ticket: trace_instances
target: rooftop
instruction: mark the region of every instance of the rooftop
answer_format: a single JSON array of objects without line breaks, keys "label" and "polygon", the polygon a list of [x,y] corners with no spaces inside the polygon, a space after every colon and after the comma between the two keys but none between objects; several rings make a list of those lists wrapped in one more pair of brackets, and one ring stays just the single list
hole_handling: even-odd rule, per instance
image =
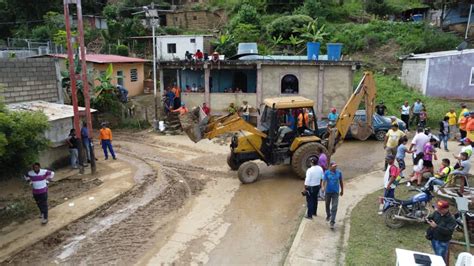
[{"label": "rooftop", "polygon": [[[144,63],[149,61],[144,59],[138,58],[121,56],[117,55],[101,54],[86,54],[86,61],[89,62],[101,64],[114,63]],[[67,59],[67,54],[49,54],[45,56],[47,56],[56,58]]]},{"label": "rooftop", "polygon": [[[48,121],[53,121],[62,119],[72,117],[74,116],[73,107],[72,105],[68,105],[62,104],[52,103],[44,101],[30,101],[32,102],[15,103],[7,105],[8,109],[14,111],[42,111],[48,117]],[[85,111],[85,107],[79,107],[79,111]],[[91,108],[91,112],[96,112],[96,110]]]},{"label": "rooftop", "polygon": [[425,59],[441,57],[457,55],[468,54],[474,53],[474,49],[467,49],[459,51],[457,50],[453,50],[437,52],[418,54],[413,54],[403,59],[408,60],[414,60]]},{"label": "rooftop", "polygon": [[207,68],[208,67],[215,68],[212,66],[218,66],[219,69],[224,68],[233,68],[237,66],[241,68],[249,68],[253,69],[257,67],[257,65],[273,65],[296,66],[354,66],[360,64],[360,62],[354,61],[338,61],[320,60],[316,61],[304,60],[296,60],[291,58],[287,60],[271,59],[265,57],[265,59],[249,60],[222,60],[217,63],[211,61],[199,62],[190,62],[182,60],[180,61],[160,61],[159,64],[163,67],[170,69],[184,68],[202,68],[205,64]]},{"label": "rooftop", "polygon": [[[196,34],[192,35],[157,35],[156,38],[182,38],[199,37],[214,37],[213,35],[207,34]],[[137,36],[133,37],[130,37],[130,39],[151,39],[154,37],[150,36]]]},{"label": "rooftop", "polygon": [[287,96],[289,97],[284,97],[268,98],[264,100],[265,105],[270,107],[274,107],[273,106],[277,109],[296,108],[310,108],[314,106],[314,101],[304,97],[300,96]]}]

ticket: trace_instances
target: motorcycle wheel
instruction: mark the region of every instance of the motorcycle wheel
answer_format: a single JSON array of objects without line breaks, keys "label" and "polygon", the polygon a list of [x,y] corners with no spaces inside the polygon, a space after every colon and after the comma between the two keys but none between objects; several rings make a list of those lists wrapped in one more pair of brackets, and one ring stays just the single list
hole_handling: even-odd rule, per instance
[{"label": "motorcycle wheel", "polygon": [[[397,219],[395,219],[395,215],[398,215],[399,211],[399,207],[394,207],[391,207],[385,211],[385,223],[389,228],[396,229],[401,228],[405,223],[405,221]],[[405,215],[405,211],[402,209],[400,212],[400,216],[404,216]]]}]

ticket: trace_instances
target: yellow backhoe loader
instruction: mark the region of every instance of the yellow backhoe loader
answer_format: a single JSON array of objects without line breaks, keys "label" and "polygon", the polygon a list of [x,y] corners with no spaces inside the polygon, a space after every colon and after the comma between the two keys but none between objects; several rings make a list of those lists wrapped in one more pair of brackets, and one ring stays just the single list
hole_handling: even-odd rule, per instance
[{"label": "yellow backhoe loader", "polygon": [[[238,177],[242,183],[251,183],[257,181],[259,174],[259,167],[253,160],[262,160],[268,165],[291,165],[294,171],[300,178],[304,178],[312,158],[324,153],[329,157],[334,153],[343,140],[349,130],[355,138],[364,140],[373,134],[372,119],[375,106],[376,89],[372,73],[366,72],[356,89],[341,111],[338,119],[335,125],[329,126],[324,136],[318,136],[318,128],[314,108],[314,101],[300,96],[271,98],[264,100],[264,108],[260,116],[260,124],[258,128],[240,118],[237,114],[224,116],[217,118],[206,117],[199,107],[184,115],[180,116],[182,127],[191,140],[197,142],[204,138],[211,139],[230,132],[234,133],[230,146],[230,153],[227,158],[227,163],[232,170],[238,170]],[[353,123],[355,114],[362,102],[365,102],[366,116],[366,121],[360,121],[356,124]]]}]

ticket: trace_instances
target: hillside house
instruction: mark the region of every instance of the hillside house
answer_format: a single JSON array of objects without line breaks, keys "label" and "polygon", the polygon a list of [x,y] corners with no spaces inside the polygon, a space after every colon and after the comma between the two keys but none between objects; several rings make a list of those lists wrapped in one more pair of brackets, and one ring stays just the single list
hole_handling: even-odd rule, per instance
[{"label": "hillside house", "polygon": [[401,79],[402,83],[418,90],[425,95],[438,97],[460,99],[474,99],[474,49],[459,51],[456,50],[431,53],[419,54],[406,58],[403,62]]},{"label": "hillside house", "polygon": [[188,51],[193,54],[199,49],[201,51],[206,54],[210,54],[211,50],[211,41],[213,37],[212,35],[165,35],[161,36],[156,36],[157,46],[157,58],[163,61],[180,60],[184,60],[186,51]]},{"label": "hillside house", "polygon": [[[88,68],[92,70],[94,78],[94,85],[98,87],[99,83],[96,79],[100,74],[105,72],[110,63],[112,64],[114,73],[112,81],[113,85],[123,85],[129,92],[129,96],[134,96],[143,94],[145,77],[144,64],[149,61],[144,59],[114,55],[100,54],[87,54],[86,57]],[[67,56],[66,54],[49,54],[48,57],[58,58],[61,62],[60,63],[61,70],[67,70],[66,66]]]}]

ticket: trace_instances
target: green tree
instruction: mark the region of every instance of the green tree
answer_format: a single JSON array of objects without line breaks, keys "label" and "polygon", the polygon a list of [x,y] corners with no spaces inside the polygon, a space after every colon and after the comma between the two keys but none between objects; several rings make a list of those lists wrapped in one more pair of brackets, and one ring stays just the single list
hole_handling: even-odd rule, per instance
[{"label": "green tree", "polygon": [[273,36],[277,37],[280,36],[284,39],[289,39],[291,35],[300,35],[294,33],[296,29],[300,29],[304,27],[314,20],[310,17],[305,15],[291,15],[289,16],[282,16],[276,19],[268,25],[267,30],[268,34],[273,37]]},{"label": "green tree", "polygon": [[260,19],[256,7],[248,4],[243,4],[240,8],[235,16],[231,19],[230,23],[230,27],[233,29],[238,26],[236,25],[242,24],[249,24],[253,25],[259,29],[260,27]]},{"label": "green tree", "polygon": [[297,32],[301,33],[301,37],[308,41],[313,42],[321,42],[323,41],[325,37],[329,35],[325,30],[325,24],[320,27],[318,25],[317,20],[316,20],[309,23],[304,27],[300,29],[294,30]]},{"label": "green tree", "polygon": [[236,43],[249,42],[257,42],[260,38],[260,32],[257,28],[257,27],[251,24],[244,24],[243,23],[236,25],[236,26],[233,32],[233,33],[235,40]]},{"label": "green tree", "polygon": [[9,111],[4,107],[3,100],[0,98],[0,165],[2,165],[2,171],[0,171],[0,179],[19,174],[26,170],[33,162],[37,161],[39,153],[48,147],[48,141],[45,137],[44,132],[49,128],[49,124],[45,114],[41,112],[13,111]]}]

